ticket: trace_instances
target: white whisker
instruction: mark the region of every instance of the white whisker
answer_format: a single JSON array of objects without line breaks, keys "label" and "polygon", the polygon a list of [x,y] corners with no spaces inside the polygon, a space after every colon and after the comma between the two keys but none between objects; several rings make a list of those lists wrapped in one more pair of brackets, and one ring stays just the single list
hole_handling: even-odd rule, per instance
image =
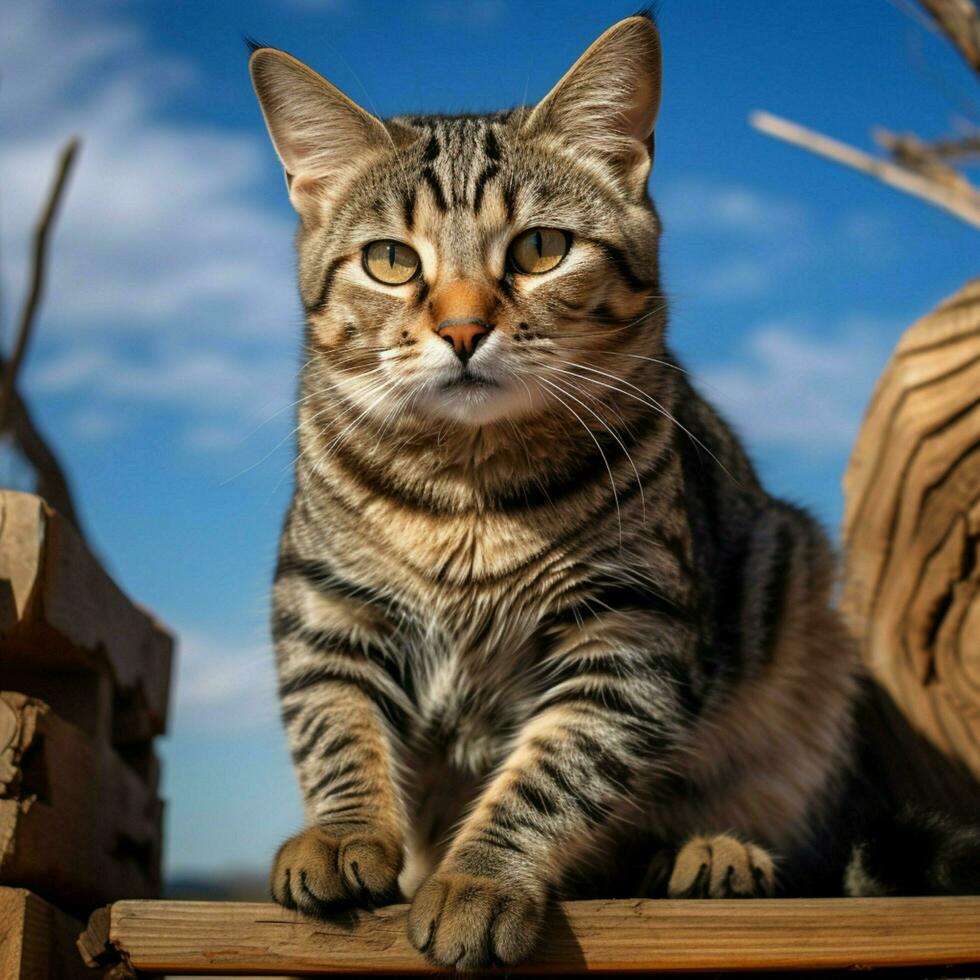
[{"label": "white whisker", "polygon": [[[578,420],[584,429],[588,432],[601,456],[608,473],[612,492],[616,509],[619,532],[620,546],[623,542],[623,533],[621,513],[618,494],[612,469],[598,439],[595,434],[573,408],[566,403],[561,396],[553,393],[554,397]],[[533,379],[539,383],[543,383],[554,389],[561,391],[565,394],[570,394],[559,386],[539,377]]]}]

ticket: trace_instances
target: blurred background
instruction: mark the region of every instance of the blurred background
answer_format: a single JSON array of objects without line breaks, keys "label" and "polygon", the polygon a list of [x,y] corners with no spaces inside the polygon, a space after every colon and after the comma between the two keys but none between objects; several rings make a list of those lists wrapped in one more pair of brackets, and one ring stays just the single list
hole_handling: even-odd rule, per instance
[{"label": "blurred background", "polygon": [[[292,272],[292,211],[248,81],[243,34],[294,53],[375,113],[480,111],[539,99],[604,28],[636,7],[630,2],[474,0],[466,5],[435,0],[270,0],[176,4],[150,0],[4,0],[0,21],[0,341],[8,351],[28,269],[30,233],[60,148],[75,133],[83,143],[52,240],[48,290],[20,383],[40,426],[63,460],[90,543],[125,590],[157,613],[180,637],[172,727],[163,745],[167,827],[165,865],[172,892],[251,892],[281,839],[298,827],[302,814],[277,716],[266,610],[278,532],[291,487],[294,380],[302,322]],[[664,97],[651,187],[664,219],[663,270],[672,305],[672,342],[702,387],[740,430],[771,489],[811,508],[833,532],[841,515],[840,477],[872,387],[902,329],[962,284],[976,269],[976,239],[969,228],[934,208],[753,131],[747,113],[763,107],[863,147],[872,123],[933,138],[955,130],[957,116],[977,118],[969,73],[948,47],[900,2],[838,0],[731,3],[726,0],[663,0],[659,14],[665,53]]]}]

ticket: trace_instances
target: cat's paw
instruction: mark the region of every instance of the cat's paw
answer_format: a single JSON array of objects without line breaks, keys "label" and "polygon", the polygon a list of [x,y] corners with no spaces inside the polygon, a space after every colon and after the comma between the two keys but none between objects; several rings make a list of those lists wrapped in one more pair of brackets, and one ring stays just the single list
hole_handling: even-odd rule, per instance
[{"label": "cat's paw", "polygon": [[511,965],[523,960],[531,951],[539,934],[545,906],[544,896],[534,894],[525,886],[511,882],[439,870],[425,881],[415,895],[408,917],[409,940],[435,964],[460,969],[476,969],[492,965]]},{"label": "cat's paw", "polygon": [[280,848],[274,860],[271,877],[271,889],[274,900],[288,909],[296,909],[313,916],[320,916],[347,905],[372,907],[390,902],[397,896],[397,878],[402,862],[401,846],[391,838],[375,833],[332,834],[325,829],[310,827],[286,841]]},{"label": "cat's paw", "polygon": [[775,886],[775,870],[773,860],[767,852],[753,844],[745,843],[729,835],[696,836],[683,845],[676,856],[667,889],[669,898],[748,898],[772,896]]}]

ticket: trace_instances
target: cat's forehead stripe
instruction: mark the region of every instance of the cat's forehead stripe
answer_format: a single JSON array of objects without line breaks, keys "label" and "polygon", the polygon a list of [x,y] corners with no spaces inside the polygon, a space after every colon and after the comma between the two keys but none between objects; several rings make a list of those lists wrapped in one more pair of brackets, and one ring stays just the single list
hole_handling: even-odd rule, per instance
[{"label": "cat's forehead stripe", "polygon": [[[488,116],[423,117],[395,117],[392,122],[406,124],[419,131],[420,157],[419,182],[428,188],[437,212],[444,214],[455,208],[467,208],[478,216],[485,199],[488,183],[500,174],[504,153],[502,148],[504,116],[498,114]],[[405,226],[410,232],[415,227],[417,194],[415,185],[404,190],[401,203]],[[505,204],[509,221],[513,214],[513,195],[505,191]]]}]

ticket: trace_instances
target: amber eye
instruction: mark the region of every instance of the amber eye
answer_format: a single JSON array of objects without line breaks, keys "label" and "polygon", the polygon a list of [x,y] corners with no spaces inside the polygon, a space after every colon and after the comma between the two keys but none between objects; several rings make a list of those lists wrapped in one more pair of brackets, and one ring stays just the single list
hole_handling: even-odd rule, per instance
[{"label": "amber eye", "polygon": [[363,251],[363,265],[367,273],[377,281],[390,285],[398,285],[406,283],[416,275],[420,268],[420,260],[418,254],[405,244],[392,240],[380,240],[368,244]]},{"label": "amber eye", "polygon": [[520,234],[511,244],[509,253],[512,264],[519,272],[527,274],[541,274],[552,270],[560,263],[569,250],[570,244],[570,237],[566,232],[549,228],[532,228]]}]

